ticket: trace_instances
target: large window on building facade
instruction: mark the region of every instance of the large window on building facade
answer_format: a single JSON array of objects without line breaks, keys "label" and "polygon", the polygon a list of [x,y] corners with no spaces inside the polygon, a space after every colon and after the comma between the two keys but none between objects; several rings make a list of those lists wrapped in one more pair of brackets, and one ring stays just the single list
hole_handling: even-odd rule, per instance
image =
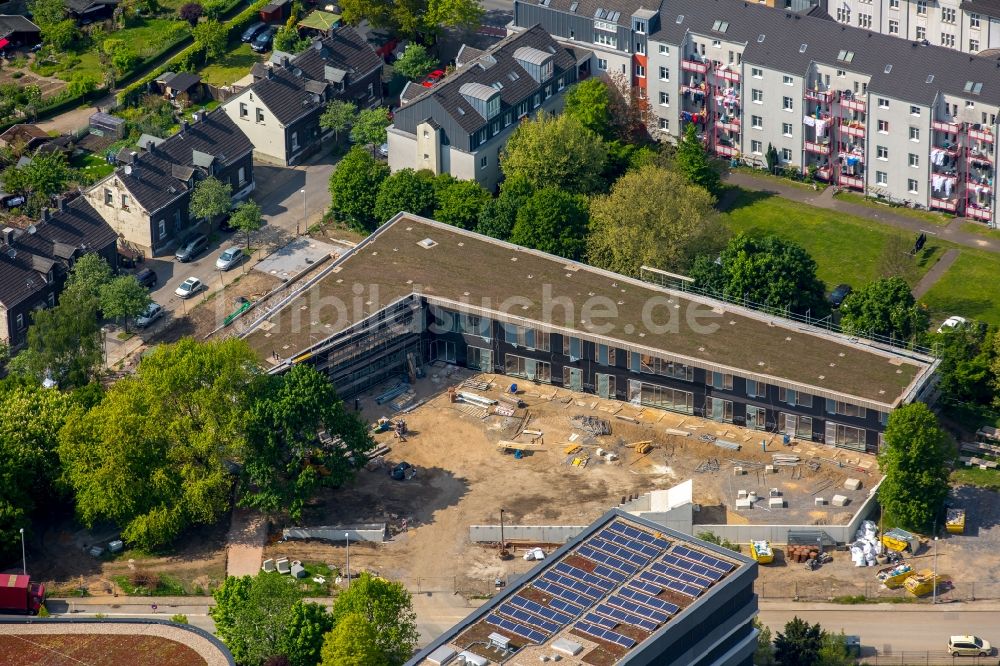
[{"label": "large window on building facade", "polygon": [[865,429],[840,424],[828,421],[825,426],[825,443],[834,445],[840,447],[863,450],[865,447],[866,437],[866,433]]},{"label": "large window on building facade", "polygon": [[493,372],[492,353],[491,349],[467,346],[467,360],[466,365],[471,369],[479,370],[485,372]]},{"label": "large window on building facade", "polygon": [[682,364],[669,361],[650,355],[640,354],[636,352],[632,352],[630,356],[630,369],[634,372],[641,372],[649,374],[654,374],[666,376],[687,381],[693,381],[693,368]]},{"label": "large window on building facade", "polygon": [[812,434],[813,418],[779,412],[778,417],[778,428],[779,432],[802,439],[812,439]]},{"label": "large window on building facade", "polygon": [[688,414],[693,414],[693,393],[655,385],[635,380],[629,380],[629,401],[635,403]]},{"label": "large window on building facade", "polygon": [[705,416],[710,419],[723,422],[731,422],[733,419],[733,405],[732,401],[710,396],[706,398],[705,411]]},{"label": "large window on building facade", "polygon": [[506,353],[505,358],[505,374],[512,376],[525,378],[534,381],[546,383],[551,382],[551,365],[550,363]]},{"label": "large window on building facade", "polygon": [[749,428],[763,430],[766,428],[766,408],[747,405],[746,408],[746,426]]},{"label": "large window on building facade", "polygon": [[512,324],[503,324],[506,343],[518,346],[541,351],[550,351],[550,333]]}]

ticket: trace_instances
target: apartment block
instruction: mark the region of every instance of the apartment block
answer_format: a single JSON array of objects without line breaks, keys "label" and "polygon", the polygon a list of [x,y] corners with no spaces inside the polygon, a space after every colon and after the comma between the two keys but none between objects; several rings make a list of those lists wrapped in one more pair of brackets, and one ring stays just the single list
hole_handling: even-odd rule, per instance
[{"label": "apartment block", "polygon": [[[763,167],[768,146],[775,147],[781,167],[799,169],[827,182],[894,201],[950,212],[994,225],[998,222],[994,190],[997,172],[997,118],[1000,111],[1000,64],[994,59],[963,54],[956,50],[893,38],[808,15],[732,0],[677,0],[661,6],[658,17],[641,26],[632,21],[630,38],[615,42],[635,60],[641,47],[644,65],[631,83],[647,96],[663,139],[677,140],[687,123],[695,123],[710,152]],[[566,32],[562,0],[515,0],[515,26],[522,16],[539,22],[564,44],[603,42],[598,30]],[[632,16],[647,10],[638,2],[619,4],[617,10]],[[609,46],[595,45],[595,57]]]}]

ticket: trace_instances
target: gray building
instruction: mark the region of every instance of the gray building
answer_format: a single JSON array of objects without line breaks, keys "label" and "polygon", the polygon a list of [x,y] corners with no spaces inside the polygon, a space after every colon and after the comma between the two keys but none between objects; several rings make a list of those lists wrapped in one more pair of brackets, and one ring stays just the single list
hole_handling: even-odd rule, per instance
[{"label": "gray building", "polygon": [[[699,0],[674,0],[660,10],[657,30],[648,34],[650,24],[632,20],[633,84],[648,98],[663,138],[676,141],[686,124],[694,121],[708,148],[717,155],[764,166],[768,145],[775,147],[782,167],[799,169],[831,183],[897,201],[954,213],[994,225],[998,222],[994,190],[997,171],[997,119],[1000,112],[1000,71],[995,60],[834,24],[823,18],[732,0],[717,0],[709,9]],[[563,43],[605,41],[597,28],[584,35],[566,32],[560,0],[539,6],[515,0],[515,23],[522,14],[541,21]],[[640,0],[620,9],[633,15],[646,10]]]},{"label": "gray building", "polygon": [[753,591],[758,565],[750,558],[615,509],[605,514],[577,536],[414,656],[406,666],[438,666],[455,664],[524,666],[550,660],[554,654],[570,663],[678,666],[751,666],[758,633],[752,623],[757,611],[757,598]]},{"label": "gray building", "polygon": [[555,112],[561,109],[564,89],[578,80],[578,61],[589,62],[589,52],[578,52],[560,45],[540,27],[534,27],[504,39],[485,52],[478,52],[463,47],[457,70],[428,89],[410,83],[402,96],[403,104],[394,114],[394,123],[388,130],[389,164],[393,172],[404,168],[431,170],[434,174],[449,173],[459,179],[475,180],[489,190],[496,190],[500,180],[499,158],[503,148],[521,118],[543,111]]}]

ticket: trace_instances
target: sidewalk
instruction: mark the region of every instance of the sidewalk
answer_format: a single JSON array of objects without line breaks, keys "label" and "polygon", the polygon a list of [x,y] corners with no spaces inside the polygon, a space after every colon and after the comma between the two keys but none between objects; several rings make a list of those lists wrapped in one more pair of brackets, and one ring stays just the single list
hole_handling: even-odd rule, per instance
[{"label": "sidewalk", "polygon": [[922,232],[966,247],[991,251],[1000,253],[1000,241],[976,234],[960,231],[965,218],[956,218],[946,226],[942,227],[917,219],[894,213],[890,207],[883,211],[837,199],[833,195],[833,187],[828,187],[820,192],[805,189],[770,178],[763,178],[743,172],[728,172],[723,174],[722,178],[725,183],[735,185],[749,190],[770,192],[787,199],[863,218],[905,230],[915,236]]},{"label": "sidewalk", "polygon": [[925,602],[903,603],[842,604],[815,602],[801,602],[790,600],[780,600],[758,599],[759,611],[777,612],[882,612],[891,609],[892,613],[903,612],[919,613],[936,612],[1000,612],[1000,600],[992,600],[957,602],[940,602],[933,605],[929,600]]}]

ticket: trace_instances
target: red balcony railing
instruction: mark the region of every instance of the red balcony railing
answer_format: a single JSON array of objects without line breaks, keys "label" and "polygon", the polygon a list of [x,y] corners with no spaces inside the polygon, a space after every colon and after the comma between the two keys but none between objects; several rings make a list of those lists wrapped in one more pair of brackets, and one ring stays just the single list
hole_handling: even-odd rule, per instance
[{"label": "red balcony railing", "polygon": [[805,90],[804,96],[807,100],[823,103],[831,103],[833,96],[833,91]]},{"label": "red balcony railing", "polygon": [[957,202],[954,200],[931,197],[930,204],[931,208],[939,209],[954,212],[957,210]]},{"label": "red balcony railing", "polygon": [[740,76],[739,72],[725,68],[715,68],[714,73],[717,77],[729,82],[738,83],[740,82]]},{"label": "red balcony railing", "polygon": [[966,216],[982,220],[988,221],[992,219],[992,213],[990,209],[970,204],[966,209]]},{"label": "red balcony railing", "polygon": [[936,120],[932,122],[933,130],[947,133],[956,134],[960,131],[960,125],[957,123]]},{"label": "red balcony railing", "polygon": [[683,59],[681,65],[683,70],[703,74],[708,72],[708,63],[687,59]]},{"label": "red balcony railing", "polygon": [[823,144],[809,141],[805,141],[804,146],[806,151],[822,155],[830,155],[830,148],[829,144]]},{"label": "red balcony railing", "polygon": [[741,127],[739,119],[733,118],[727,121],[719,121],[715,124],[719,129],[734,132],[739,132]]},{"label": "red balcony railing", "polygon": [[864,180],[860,177],[841,174],[838,180],[839,184],[845,186],[860,190],[864,190]]},{"label": "red balcony railing", "polygon": [[821,179],[827,181],[831,179],[832,175],[832,171],[830,167],[823,168],[816,169],[816,176]]},{"label": "red balcony railing", "polygon": [[737,148],[720,144],[715,147],[715,150],[718,155],[725,156],[735,156],[739,154],[739,150]]},{"label": "red balcony railing", "polygon": [[845,134],[849,136],[856,137],[865,137],[866,132],[864,125],[853,125],[843,124],[842,129]]},{"label": "red balcony railing", "polygon": [[844,108],[849,110],[861,112],[865,112],[866,108],[866,104],[863,100],[853,99],[842,99],[841,104]]},{"label": "red balcony railing", "polygon": [[991,143],[993,142],[993,133],[988,129],[973,129],[969,128],[969,137],[972,139],[984,141]]}]

